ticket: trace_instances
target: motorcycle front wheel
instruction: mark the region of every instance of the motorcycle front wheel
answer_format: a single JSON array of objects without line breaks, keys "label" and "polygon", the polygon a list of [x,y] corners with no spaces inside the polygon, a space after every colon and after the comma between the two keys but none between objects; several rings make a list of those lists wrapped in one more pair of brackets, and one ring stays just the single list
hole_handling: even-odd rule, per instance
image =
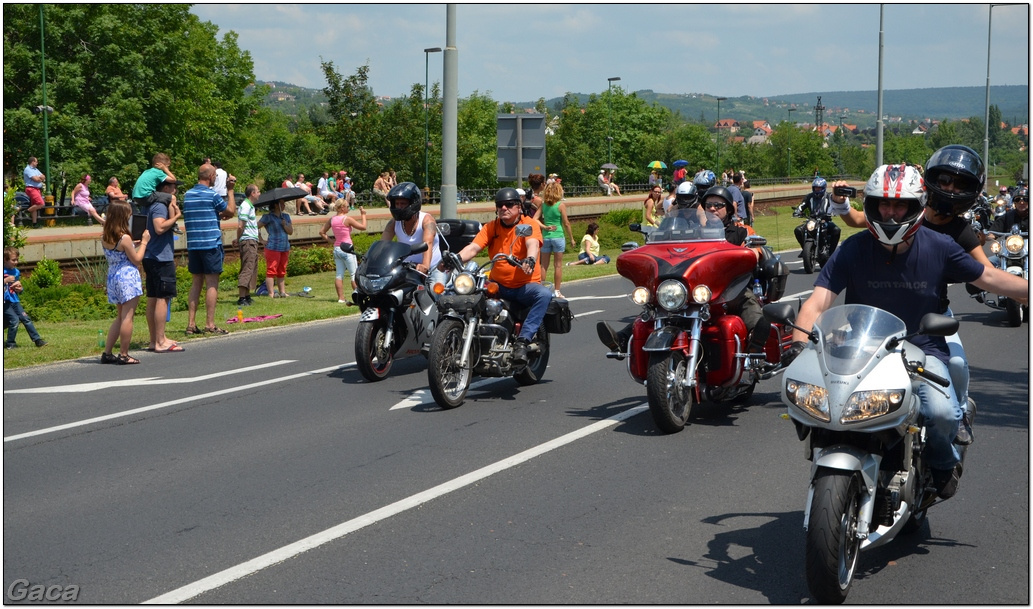
[{"label": "motorcycle front wheel", "polygon": [[814,243],[811,241],[805,241],[802,247],[803,266],[805,273],[810,274],[813,272],[814,268],[813,252],[814,248]]},{"label": "motorcycle front wheel", "polygon": [[1019,303],[1009,297],[1005,302],[1005,306],[1007,314],[1008,324],[1011,327],[1018,327],[1022,325],[1024,314],[1023,307]]},{"label": "motorcycle front wheel", "polygon": [[438,324],[432,336],[428,357],[428,376],[431,392],[437,404],[446,409],[456,408],[463,403],[472,379],[472,362],[468,361],[464,368],[459,365],[462,353],[464,323],[454,319],[445,319]]},{"label": "motorcycle front wheel", "polygon": [[857,565],[860,548],[860,541],[857,536],[858,515],[860,507],[860,487],[857,473],[821,468],[817,473],[813,483],[814,490],[806,539],[806,576],[809,590],[817,602],[824,604],[840,604],[846,599]]},{"label": "motorcycle front wheel", "polygon": [[529,354],[528,364],[513,376],[520,386],[525,386],[532,385],[538,383],[545,373],[549,359],[549,345],[550,337],[543,324],[537,331],[535,341],[539,347],[539,351]]},{"label": "motorcycle front wheel", "polygon": [[694,398],[691,388],[682,385],[681,380],[686,377],[688,363],[684,353],[677,351],[651,352],[646,383],[649,409],[653,419],[658,428],[665,433],[677,433],[683,429],[689,418]]},{"label": "motorcycle front wheel", "polygon": [[360,323],[357,328],[354,343],[356,365],[363,377],[371,382],[383,380],[389,374],[393,361],[390,345],[383,345],[386,332],[385,322],[381,320],[371,323]]}]

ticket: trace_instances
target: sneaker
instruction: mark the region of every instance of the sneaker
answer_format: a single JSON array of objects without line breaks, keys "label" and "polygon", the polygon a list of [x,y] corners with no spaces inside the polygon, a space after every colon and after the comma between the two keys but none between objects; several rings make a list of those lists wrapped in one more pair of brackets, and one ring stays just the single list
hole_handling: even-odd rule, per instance
[{"label": "sneaker", "polygon": [[253,304],[253,301],[251,296],[249,294],[246,298],[246,304],[249,306]]},{"label": "sneaker", "polygon": [[34,341],[35,346],[38,347],[42,347],[49,343],[43,339],[41,338]]},{"label": "sneaker", "polygon": [[14,343],[5,343],[5,349],[13,349],[18,348],[18,345]]},{"label": "sneaker", "polygon": [[974,440],[969,414],[968,412],[965,412],[961,421],[960,422],[958,431],[953,443],[959,446],[967,446],[972,444]]},{"label": "sneaker", "polygon": [[344,300],[337,300],[338,304],[348,304],[348,302]]},{"label": "sneaker", "polygon": [[248,306],[251,304],[248,298],[246,297],[240,297],[236,302],[237,306],[239,307]]},{"label": "sneaker", "polygon": [[526,365],[528,361],[528,357],[527,353],[528,343],[526,339],[520,338],[516,338],[512,352],[512,362],[514,367],[518,367]]}]

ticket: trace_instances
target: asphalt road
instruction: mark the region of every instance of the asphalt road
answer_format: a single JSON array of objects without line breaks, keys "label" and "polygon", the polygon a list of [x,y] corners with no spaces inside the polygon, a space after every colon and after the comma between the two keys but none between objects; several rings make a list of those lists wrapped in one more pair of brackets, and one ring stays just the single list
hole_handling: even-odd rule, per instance
[{"label": "asphalt road", "polygon": [[[800,603],[810,601],[803,573],[803,509],[810,465],[778,399],[780,377],[761,383],[750,403],[730,410],[698,407],[684,432],[663,436],[644,410],[645,392],[628,377],[624,363],[605,359],[593,326],[598,319],[630,319],[638,310],[626,297],[630,283],[615,276],[563,285],[577,318],[572,333],[554,337],[549,368],[541,384],[522,388],[510,379],[485,381],[458,410],[441,411],[429,395],[423,358],[399,361],[386,381],[367,384],[355,369],[352,342],[357,316],[191,342],[183,354],[141,354],[141,366],[119,367],[84,361],[4,373],[4,600],[19,579],[31,586],[79,586],[78,602],[108,604],[137,602],[404,604],[420,603],[605,604]],[[952,603],[1029,603],[1029,327],[1005,328],[1003,314],[971,300],[957,286],[950,291],[972,367],[972,394],[981,408],[958,496],[934,508],[921,532],[863,555],[849,604]],[[793,270],[786,294],[806,294],[811,283],[792,254],[784,254]]]}]

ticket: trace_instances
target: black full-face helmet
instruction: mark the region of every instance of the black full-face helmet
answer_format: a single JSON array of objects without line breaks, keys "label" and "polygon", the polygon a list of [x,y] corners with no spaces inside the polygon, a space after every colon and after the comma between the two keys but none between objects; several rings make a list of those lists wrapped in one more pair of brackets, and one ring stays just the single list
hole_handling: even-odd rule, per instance
[{"label": "black full-face helmet", "polygon": [[[412,182],[402,182],[393,187],[387,194],[387,199],[392,217],[397,221],[403,222],[412,218],[418,214],[422,205],[422,195],[417,185]],[[407,206],[399,208],[395,206],[396,199],[404,199],[409,201]]]},{"label": "black full-face helmet", "polygon": [[[924,179],[928,196],[927,205],[937,213],[944,216],[961,215],[973,207],[979,195],[985,187],[985,166],[977,153],[970,148],[962,145],[948,145],[934,152],[926,163]],[[947,190],[952,184],[954,189]]]},{"label": "black full-face helmet", "polygon": [[698,190],[694,184],[690,182],[683,182],[676,187],[674,204],[679,208],[688,208],[694,205],[698,202]]}]

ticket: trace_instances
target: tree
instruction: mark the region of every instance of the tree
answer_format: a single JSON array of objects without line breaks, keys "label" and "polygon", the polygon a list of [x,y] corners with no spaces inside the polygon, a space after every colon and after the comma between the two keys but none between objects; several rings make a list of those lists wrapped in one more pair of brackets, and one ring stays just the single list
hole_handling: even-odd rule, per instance
[{"label": "tree", "polygon": [[[245,95],[245,87],[254,80],[251,56],[238,48],[234,31],[216,40],[217,27],[190,14],[188,5],[164,4],[8,4],[4,4],[4,174],[14,173],[29,156],[42,157],[44,139],[41,121],[29,109],[42,103],[40,39],[40,11],[43,6],[46,47],[47,103],[56,110],[49,117],[49,140],[51,175],[63,171],[73,180],[88,171],[101,180],[115,174],[128,188],[156,151],[169,153],[175,173],[189,180],[203,156],[228,156],[240,147],[239,134],[250,127],[261,101],[259,94]],[[242,180],[244,172],[231,168]]]}]

